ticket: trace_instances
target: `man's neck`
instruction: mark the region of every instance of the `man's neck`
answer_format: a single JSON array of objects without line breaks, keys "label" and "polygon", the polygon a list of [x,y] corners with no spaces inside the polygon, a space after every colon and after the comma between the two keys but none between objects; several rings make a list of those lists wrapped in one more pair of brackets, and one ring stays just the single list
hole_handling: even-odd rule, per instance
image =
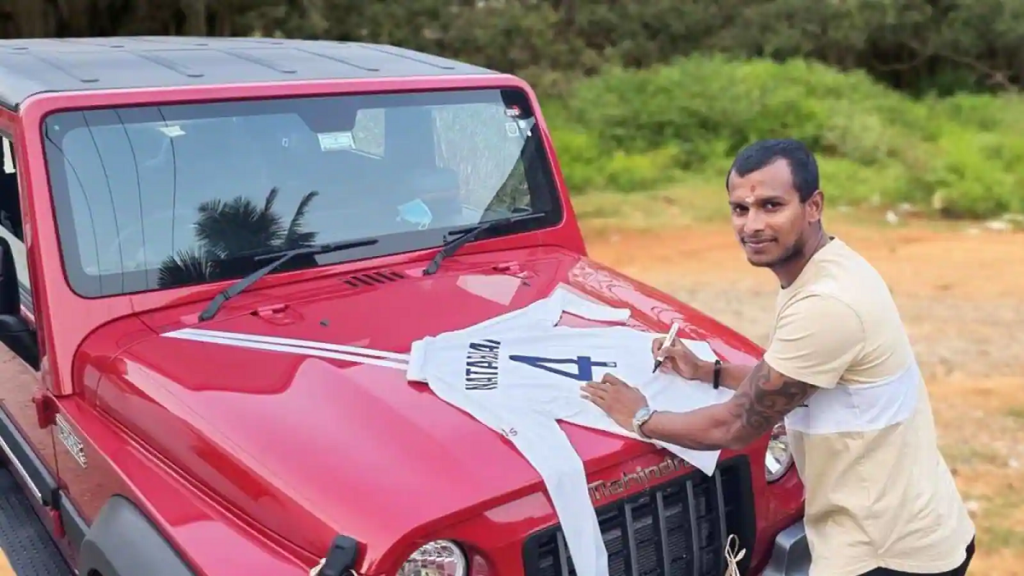
[{"label": "man's neck", "polygon": [[818,231],[800,252],[796,253],[778,268],[772,268],[778,278],[781,287],[785,289],[792,285],[800,275],[813,256],[820,250],[829,243],[830,238],[825,232],[823,227],[819,227]]}]

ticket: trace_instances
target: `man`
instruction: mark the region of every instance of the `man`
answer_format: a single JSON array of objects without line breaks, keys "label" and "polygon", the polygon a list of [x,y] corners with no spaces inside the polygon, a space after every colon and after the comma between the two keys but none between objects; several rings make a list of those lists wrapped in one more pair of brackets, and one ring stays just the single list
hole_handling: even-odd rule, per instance
[{"label": "man", "polygon": [[[681,376],[727,387],[737,391],[728,402],[687,413],[655,412],[645,419],[646,399],[639,391],[611,375],[585,385],[582,393],[622,426],[647,437],[695,449],[741,448],[785,420],[797,469],[806,488],[805,523],[812,556],[811,576],[890,576],[908,574],[964,576],[974,552],[974,526],[939,449],[928,395],[908,338],[886,284],[874,268],[844,242],[825,233],[821,221],[824,199],[813,154],[796,140],[769,140],[754,143],[737,154],[726,181],[734,231],[751,265],[772,269],[780,283],[774,324],[764,358],[753,367],[703,362],[678,343],[670,348],[662,369],[675,371]],[[656,355],[663,339],[651,343]]]}]

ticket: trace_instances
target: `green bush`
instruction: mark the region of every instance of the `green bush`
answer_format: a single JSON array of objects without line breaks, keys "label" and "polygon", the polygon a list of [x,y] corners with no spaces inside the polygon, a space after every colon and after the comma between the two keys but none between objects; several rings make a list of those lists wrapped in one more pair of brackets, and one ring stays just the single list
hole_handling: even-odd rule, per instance
[{"label": "green bush", "polygon": [[596,189],[633,191],[671,183],[687,171],[722,178],[730,160],[741,147],[760,138],[795,137],[807,143],[820,158],[823,185],[833,203],[852,205],[891,205],[908,202],[950,217],[986,217],[1024,209],[1024,99],[1008,96],[957,96],[946,99],[916,100],[881,85],[862,72],[843,72],[812,61],[741,60],[715,55],[686,57],[663,66],[640,70],[614,68],[576,84],[568,97],[553,100],[547,114],[565,175],[574,194]]},{"label": "green bush", "polygon": [[583,191],[595,189],[605,189],[623,192],[646,190],[683,177],[683,172],[679,167],[679,151],[671,147],[648,151],[634,152],[622,149],[605,150],[594,136],[588,132],[576,130],[553,130],[553,138],[556,143],[558,156],[566,183],[571,189]]}]

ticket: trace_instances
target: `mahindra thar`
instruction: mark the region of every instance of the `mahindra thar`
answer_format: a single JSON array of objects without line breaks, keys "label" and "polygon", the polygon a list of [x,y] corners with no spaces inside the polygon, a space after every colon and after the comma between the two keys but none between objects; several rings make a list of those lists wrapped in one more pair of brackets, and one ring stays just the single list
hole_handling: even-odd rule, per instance
[{"label": "mahindra thar", "polygon": [[[536,96],[519,77],[402,48],[375,44],[259,38],[121,37],[0,41],[0,394],[1,495],[0,544],[18,574],[104,576],[566,576],[575,572],[542,479],[506,438],[406,378],[400,361],[417,339],[469,326],[528,305],[562,286],[591,301],[631,310],[630,326],[659,333],[678,321],[686,338],[707,341],[725,362],[754,363],[762,352],[755,344],[692,307],[589,258]],[[725,543],[735,541],[740,574],[805,575],[810,557],[802,526],[803,493],[782,426],[742,450],[727,450],[710,477],[651,443],[563,423],[583,462],[614,576],[721,576],[730,564]]]}]

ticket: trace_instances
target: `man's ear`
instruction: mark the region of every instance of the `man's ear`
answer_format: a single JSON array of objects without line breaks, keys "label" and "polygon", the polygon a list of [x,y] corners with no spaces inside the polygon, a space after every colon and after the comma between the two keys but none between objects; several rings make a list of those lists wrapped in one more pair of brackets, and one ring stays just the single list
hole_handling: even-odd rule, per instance
[{"label": "man's ear", "polygon": [[811,224],[821,220],[824,206],[824,192],[819,188],[806,203],[808,220]]}]

